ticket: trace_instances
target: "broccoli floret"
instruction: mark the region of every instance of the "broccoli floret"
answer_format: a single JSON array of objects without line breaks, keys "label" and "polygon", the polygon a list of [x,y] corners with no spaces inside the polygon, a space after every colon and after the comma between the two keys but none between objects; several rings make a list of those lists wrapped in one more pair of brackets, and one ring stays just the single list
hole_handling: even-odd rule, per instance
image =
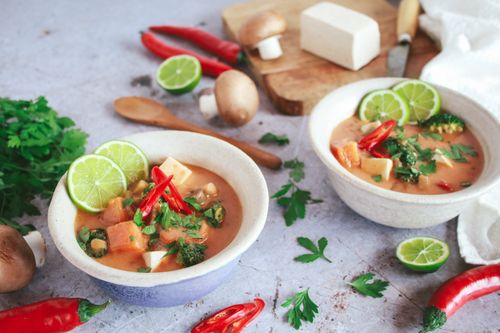
[{"label": "broccoli floret", "polygon": [[178,238],[178,245],[179,246],[177,260],[182,263],[184,267],[192,266],[204,261],[204,253],[207,248],[207,246],[200,244],[194,243],[186,244],[184,238]]},{"label": "broccoli floret", "polygon": [[419,126],[427,129],[431,132],[446,133],[450,134],[452,133],[463,132],[465,126],[465,122],[457,116],[450,114],[446,113],[442,113],[433,116],[427,120],[423,121]]},{"label": "broccoli floret", "polygon": [[94,258],[98,258],[102,257],[107,254],[108,250],[107,241],[107,235],[105,230],[100,228],[91,230],[87,227],[83,227],[80,231],[78,235],[78,242],[81,248],[90,256]]},{"label": "broccoli floret", "polygon": [[401,154],[399,158],[399,159],[403,166],[412,166],[416,164],[417,160],[417,156],[416,152],[407,145],[404,145],[401,150]]},{"label": "broccoli floret", "polygon": [[216,201],[212,206],[208,208],[204,211],[203,216],[209,224],[210,225],[215,228],[218,228],[223,221],[225,217],[226,212],[225,209],[220,202]]},{"label": "broccoli floret", "polygon": [[383,146],[391,157],[399,159],[403,166],[410,166],[414,165],[417,161],[417,153],[408,142],[404,142],[400,139],[393,137],[389,137],[384,141]]},{"label": "broccoli floret", "polygon": [[399,153],[401,149],[401,144],[397,138],[393,137],[388,137],[383,143],[383,147],[385,148],[389,155],[393,156]]},{"label": "broccoli floret", "polygon": [[395,170],[396,179],[397,178],[405,182],[414,183],[418,183],[419,177],[421,173],[420,172],[420,171],[413,167],[397,167]]}]

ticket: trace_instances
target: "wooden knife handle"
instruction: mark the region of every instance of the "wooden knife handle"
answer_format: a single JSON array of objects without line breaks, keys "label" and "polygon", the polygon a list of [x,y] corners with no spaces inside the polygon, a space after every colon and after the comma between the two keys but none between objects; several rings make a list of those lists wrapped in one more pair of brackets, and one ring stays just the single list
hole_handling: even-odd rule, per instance
[{"label": "wooden knife handle", "polygon": [[410,42],[414,37],[416,33],[418,25],[418,17],[420,9],[419,0],[401,0],[399,7],[397,21],[397,34],[399,42],[405,41]]}]

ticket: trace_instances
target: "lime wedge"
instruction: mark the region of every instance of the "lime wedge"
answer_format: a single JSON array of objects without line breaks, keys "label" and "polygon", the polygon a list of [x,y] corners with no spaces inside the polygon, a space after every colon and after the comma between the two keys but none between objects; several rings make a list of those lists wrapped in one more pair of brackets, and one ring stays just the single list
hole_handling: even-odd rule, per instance
[{"label": "lime wedge", "polygon": [[156,79],[160,86],[170,93],[178,95],[192,91],[200,81],[202,72],[200,62],[195,57],[187,55],[177,55],[169,58],[162,63],[158,69],[156,75]]},{"label": "lime wedge", "polygon": [[447,260],[449,256],[449,248],[447,244],[440,240],[429,237],[415,237],[403,241],[397,246],[396,255],[403,265],[412,270],[422,272],[433,272],[438,270]]},{"label": "lime wedge", "polygon": [[125,174],[128,184],[131,184],[141,179],[145,179],[148,177],[149,169],[149,161],[143,152],[135,145],[126,141],[113,140],[103,144],[96,149],[95,154],[101,155],[109,158],[119,166]]},{"label": "lime wedge", "polygon": [[359,116],[361,120],[368,121],[372,121],[379,120],[383,121],[390,120],[396,120],[399,126],[405,125],[409,118],[410,110],[406,99],[393,91],[388,89],[381,90],[377,90],[370,93],[363,98],[359,107]]},{"label": "lime wedge", "polygon": [[439,112],[441,108],[441,97],[435,88],[425,82],[418,80],[407,80],[398,84],[392,88],[395,92],[407,99],[410,109],[409,124],[415,124],[428,119]]},{"label": "lime wedge", "polygon": [[116,163],[106,157],[98,155],[91,154],[85,155],[75,160],[70,166],[67,175],[67,188],[70,196],[75,205],[83,210],[90,212],[98,212],[103,210],[111,199],[120,195],[126,190],[127,186],[126,178],[123,172]]}]

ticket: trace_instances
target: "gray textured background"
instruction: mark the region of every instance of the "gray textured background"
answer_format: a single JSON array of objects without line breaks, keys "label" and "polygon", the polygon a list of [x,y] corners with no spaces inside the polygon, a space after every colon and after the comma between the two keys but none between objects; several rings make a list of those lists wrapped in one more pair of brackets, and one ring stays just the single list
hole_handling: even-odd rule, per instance
[{"label": "gray textured background", "polygon": [[[165,309],[148,309],[115,302],[107,311],[76,331],[81,332],[185,332],[205,315],[231,304],[250,301],[255,295],[264,298],[268,304],[262,315],[244,332],[294,332],[284,320],[286,311],[278,305],[299,289],[309,287],[311,296],[321,307],[315,323],[303,325],[304,332],[417,332],[421,319],[421,310],[434,289],[446,279],[468,268],[458,254],[454,221],[437,227],[418,231],[393,229],[377,225],[357,215],[342,203],[327,182],[325,170],[310,148],[306,136],[302,136],[305,118],[293,118],[277,114],[263,94],[260,111],[251,123],[240,129],[229,129],[218,123],[209,124],[213,129],[254,144],[261,135],[270,130],[290,135],[292,144],[284,148],[269,148],[286,160],[297,156],[306,163],[306,179],[301,185],[325,202],[309,207],[306,219],[289,228],[284,225],[280,209],[272,201],[266,226],[259,239],[243,257],[232,278],[207,297],[188,305]],[[161,91],[154,82],[149,86],[136,85],[138,77],[152,75],[160,62],[141,47],[138,32],[152,24],[200,25],[217,35],[222,35],[220,15],[222,8],[232,1],[62,1],[30,1],[0,0],[0,95],[15,98],[33,98],[40,95],[46,96],[52,106],[62,114],[73,118],[81,128],[90,134],[88,152],[106,140],[154,128],[128,122],[113,113],[111,103],[116,97],[128,95],[154,96],[170,107],[178,116],[202,125],[207,125],[198,113],[192,95],[173,97]],[[46,226],[46,203],[41,203],[44,215],[24,220],[35,224],[48,240],[48,263],[36,274],[32,283],[22,291],[0,297],[0,309],[20,305],[54,296],[86,297],[97,302],[106,300],[106,296],[84,275],[63,259],[52,244]],[[429,235],[445,239],[453,251],[448,263],[438,272],[426,275],[412,273],[402,267],[394,256],[394,248],[400,240],[417,235]],[[500,332],[500,323],[498,295],[491,295],[467,305],[450,320],[442,332]],[[391,282],[382,299],[365,298],[353,292],[345,283],[365,271],[372,271]],[[294,242],[297,236],[306,236],[316,240],[325,235],[330,242],[326,252],[333,262],[318,261],[307,265],[293,262],[292,258],[305,252]],[[286,172],[263,170],[271,193],[286,181]],[[211,79],[203,79],[199,87],[212,85]]]}]

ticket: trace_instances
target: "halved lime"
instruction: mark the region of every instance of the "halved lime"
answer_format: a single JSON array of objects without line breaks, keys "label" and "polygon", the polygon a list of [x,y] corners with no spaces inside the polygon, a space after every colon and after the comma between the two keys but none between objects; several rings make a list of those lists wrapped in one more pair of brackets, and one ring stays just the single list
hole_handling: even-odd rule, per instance
[{"label": "halved lime", "polygon": [[441,107],[441,97],[435,88],[425,82],[418,80],[407,80],[398,84],[392,88],[395,92],[407,99],[410,109],[409,124],[417,124],[418,122],[426,120],[440,111]]},{"label": "halved lime", "polygon": [[200,62],[195,57],[187,55],[179,55],[166,59],[160,66],[157,71],[156,75],[157,83],[170,93],[178,95],[192,91],[200,81],[202,72]]},{"label": "halved lime", "polygon": [[125,175],[118,165],[108,158],[100,155],[89,154],[76,159],[70,166],[67,175],[67,188],[70,196],[75,205],[83,210],[90,212],[98,212],[103,210],[111,199],[120,195],[126,190],[127,184]]},{"label": "halved lime", "polygon": [[396,120],[399,126],[405,125],[409,118],[410,110],[406,99],[393,91],[388,89],[381,90],[377,90],[370,93],[363,98],[359,107],[359,116],[361,120],[368,121],[372,121],[379,120],[383,121],[390,120]]},{"label": "halved lime", "polygon": [[141,179],[147,179],[149,172],[149,162],[147,158],[140,148],[130,142],[117,140],[113,140],[105,143],[100,146],[95,150],[95,154],[106,156],[118,165],[124,173],[127,179],[128,184],[131,184]]},{"label": "halved lime", "polygon": [[415,237],[403,241],[398,246],[396,250],[396,255],[403,265],[412,270],[422,272],[433,272],[438,270],[447,260],[450,254],[448,245],[444,241],[429,237]]}]

